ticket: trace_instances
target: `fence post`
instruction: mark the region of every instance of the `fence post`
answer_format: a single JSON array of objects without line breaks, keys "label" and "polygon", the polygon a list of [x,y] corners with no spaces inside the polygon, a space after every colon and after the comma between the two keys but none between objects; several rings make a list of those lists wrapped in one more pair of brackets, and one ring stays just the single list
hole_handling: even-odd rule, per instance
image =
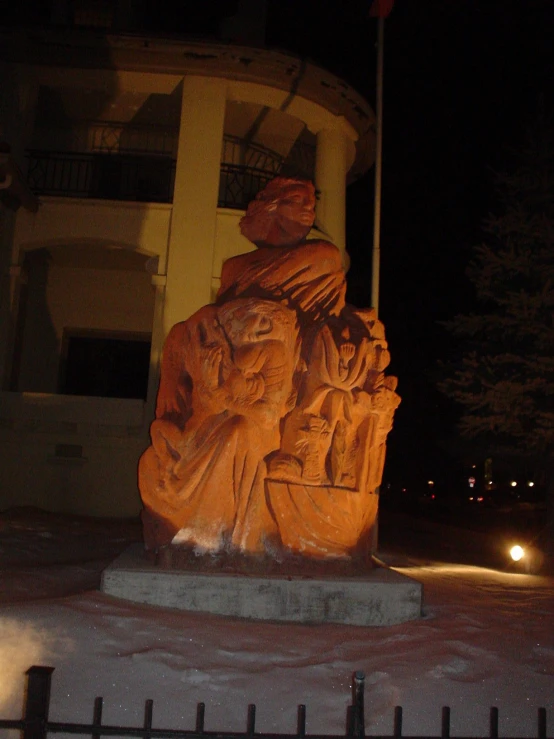
[{"label": "fence post", "polygon": [[364,695],[364,689],[365,673],[361,671],[354,672],[354,687],[353,723],[352,730],[353,736],[362,739],[365,737]]},{"label": "fence post", "polygon": [[441,729],[441,739],[450,739],[450,707],[446,706],[442,708]]},{"label": "fence post", "polygon": [[546,739],[547,735],[547,717],[546,708],[542,707],[538,709],[538,735],[539,739]]},{"label": "fence post", "polygon": [[47,726],[50,698],[51,678],[54,668],[50,667],[33,666],[27,670],[27,687],[24,710],[24,726],[22,739],[47,739]]},{"label": "fence post", "polygon": [[393,735],[396,739],[400,739],[402,736],[402,731],[403,711],[402,707],[396,706],[394,710],[394,722]]},{"label": "fence post", "polygon": [[297,718],[297,737],[301,738],[305,737],[306,731],[306,706],[303,704],[298,705]]}]

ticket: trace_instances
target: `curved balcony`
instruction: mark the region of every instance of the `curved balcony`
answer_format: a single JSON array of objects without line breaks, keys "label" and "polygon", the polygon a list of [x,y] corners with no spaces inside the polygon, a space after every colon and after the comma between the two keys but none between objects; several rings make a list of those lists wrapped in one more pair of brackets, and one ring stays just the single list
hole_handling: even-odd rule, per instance
[{"label": "curved balcony", "polygon": [[[172,203],[176,164],[175,150],[176,132],[160,132],[144,130],[137,133],[131,146],[129,130],[118,126],[98,126],[90,131],[82,151],[40,150],[28,150],[28,184],[36,195],[88,198],[141,202]],[[244,209],[250,200],[273,178],[278,175],[302,177],[313,180],[315,164],[315,146],[297,141],[286,157],[258,144],[244,141],[236,137],[225,135],[223,141],[218,206],[223,208]]]}]

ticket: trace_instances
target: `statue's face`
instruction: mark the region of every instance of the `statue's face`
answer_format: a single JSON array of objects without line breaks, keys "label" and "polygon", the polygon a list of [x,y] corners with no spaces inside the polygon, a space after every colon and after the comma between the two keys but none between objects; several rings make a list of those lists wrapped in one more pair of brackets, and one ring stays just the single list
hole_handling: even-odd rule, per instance
[{"label": "statue's face", "polygon": [[289,181],[287,184],[279,185],[272,183],[259,193],[249,205],[245,215],[240,222],[241,231],[244,236],[259,247],[272,247],[293,246],[304,240],[312,227],[315,217],[315,196],[313,186],[309,183]]},{"label": "statue's face", "polygon": [[224,329],[228,337],[231,344],[236,347],[248,343],[254,343],[271,338],[271,334],[273,329],[273,324],[271,318],[265,315],[260,316],[258,313],[246,310],[237,310],[227,316],[224,325]]},{"label": "statue's face", "polygon": [[294,313],[278,303],[256,299],[239,299],[223,304],[218,310],[218,317],[231,344],[234,348],[247,344],[271,340],[283,340],[292,333],[296,332],[296,318]]}]

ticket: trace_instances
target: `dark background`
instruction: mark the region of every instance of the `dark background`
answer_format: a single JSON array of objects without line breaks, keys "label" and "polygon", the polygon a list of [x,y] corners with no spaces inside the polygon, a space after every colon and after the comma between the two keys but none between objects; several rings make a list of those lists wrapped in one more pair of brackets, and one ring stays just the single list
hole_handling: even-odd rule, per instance
[{"label": "dark background", "polygon": [[[385,23],[383,189],[381,248],[380,318],[384,321],[393,359],[389,370],[399,377],[399,393],[403,398],[389,442],[385,482],[424,489],[429,478],[455,486],[475,462],[482,464],[478,449],[468,450],[454,433],[458,410],[435,389],[439,360],[447,360],[455,350],[454,342],[439,321],[476,308],[471,284],[464,274],[473,248],[484,237],[481,230],[484,217],[495,208],[493,172],[511,166],[511,149],[521,146],[526,128],[536,117],[540,104],[551,110],[554,75],[554,2],[550,0],[397,0]],[[374,104],[377,21],[369,17],[370,1],[328,2],[271,2],[267,44],[281,46],[309,57],[347,80]],[[352,260],[349,282],[349,301],[360,306],[370,304],[373,215],[373,171],[349,187],[347,244]]]}]

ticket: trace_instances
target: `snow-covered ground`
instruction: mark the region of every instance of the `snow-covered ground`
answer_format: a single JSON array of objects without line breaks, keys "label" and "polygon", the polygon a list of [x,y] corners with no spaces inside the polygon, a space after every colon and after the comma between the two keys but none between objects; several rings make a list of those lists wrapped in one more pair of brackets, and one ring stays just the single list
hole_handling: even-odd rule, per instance
[{"label": "snow-covered ground", "polygon": [[[141,537],[137,523],[75,519],[26,510],[0,513],[0,718],[18,718],[21,714],[25,669],[34,664],[54,666],[50,720],[90,722],[94,696],[105,696],[103,723],[142,725],[145,699],[154,698],[154,727],[194,729],[196,702],[206,702],[206,729],[236,731],[246,728],[247,703],[257,703],[257,731],[295,732],[297,703],[307,704],[307,733],[343,733],[347,706],[351,700],[351,678],[355,669],[366,672],[366,732],[391,733],[395,705],[404,707],[404,734],[440,734],[441,706],[451,706],[452,735],[482,736],[488,733],[489,706],[499,707],[501,736],[535,736],[539,705],[549,711],[548,737],[554,737],[554,576],[520,574],[426,557],[406,556],[406,547],[390,545],[380,554],[402,572],[425,583],[425,610],[421,620],[391,627],[372,628],[329,625],[314,626],[256,622],[154,608],[119,600],[97,591],[101,571],[128,543]],[[464,540],[471,550],[471,535]]]}]

